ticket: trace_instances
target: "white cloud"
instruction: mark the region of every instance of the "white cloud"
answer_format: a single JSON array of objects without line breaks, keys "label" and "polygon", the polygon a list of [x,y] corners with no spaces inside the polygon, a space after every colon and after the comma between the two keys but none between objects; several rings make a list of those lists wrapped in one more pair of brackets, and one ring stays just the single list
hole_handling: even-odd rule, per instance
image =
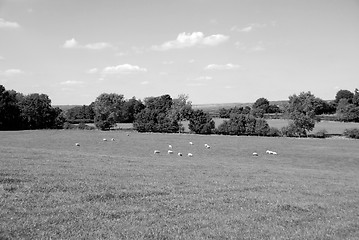
[{"label": "white cloud", "polygon": [[204,68],[206,69],[204,70],[229,70],[236,69],[240,68],[240,65],[236,65],[231,63],[230,63],[223,65],[214,64],[210,64]]},{"label": "white cloud", "polygon": [[196,78],[195,78],[192,80],[199,81],[206,81],[214,79],[210,76],[201,76]]},{"label": "white cloud", "polygon": [[142,81],[141,83],[142,85],[146,85],[149,84],[149,81]]},{"label": "white cloud", "polygon": [[87,70],[86,73],[93,74],[94,74],[98,72],[98,69],[97,68],[94,68]]},{"label": "white cloud", "polygon": [[245,27],[241,28],[237,26],[233,26],[230,30],[236,32],[242,32],[247,33],[252,31],[257,28],[262,28],[267,26],[267,24],[263,24],[253,23]]},{"label": "white cloud", "polygon": [[20,28],[20,25],[16,22],[11,22],[4,20],[6,19],[0,18],[0,28],[12,28],[12,29],[16,28]]},{"label": "white cloud", "polygon": [[73,81],[70,80],[62,82],[59,84],[64,85],[71,86],[76,85],[80,85],[84,83],[83,81]]},{"label": "white cloud", "polygon": [[72,39],[68,40],[67,39],[63,45],[64,48],[80,48],[92,50],[100,50],[108,48],[113,48],[113,46],[109,43],[103,42],[91,43],[84,45],[79,44],[73,37]]},{"label": "white cloud", "polygon": [[174,61],[163,61],[162,64],[166,65],[170,65],[174,64]]},{"label": "white cloud", "polygon": [[94,43],[86,44],[84,47],[84,48],[94,50],[99,50],[108,48],[112,48],[113,46],[111,44],[104,42],[97,42],[99,43]]},{"label": "white cloud", "polygon": [[201,83],[197,83],[199,82],[195,83],[190,83],[186,84],[187,86],[194,87],[204,86],[207,84]]},{"label": "white cloud", "polygon": [[22,70],[18,69],[9,69],[7,70],[6,70],[2,72],[0,72],[0,74],[5,76],[10,77],[20,75],[25,73]]},{"label": "white cloud", "polygon": [[123,74],[130,73],[143,72],[147,72],[147,70],[146,68],[142,68],[138,66],[134,65],[126,64],[122,64],[124,65],[110,66],[103,69],[102,73],[107,75],[110,74]]},{"label": "white cloud", "polygon": [[230,37],[224,35],[218,34],[205,37],[203,33],[201,32],[193,32],[192,34],[183,32],[179,34],[176,40],[168,41],[162,44],[163,45],[152,46],[153,51],[154,50],[163,51],[173,49],[178,49],[191,47],[196,46],[215,46],[220,44],[228,40],[229,38]]},{"label": "white cloud", "polygon": [[75,48],[79,46],[77,41],[73,38],[72,39],[65,41],[64,45],[62,46],[65,48]]}]

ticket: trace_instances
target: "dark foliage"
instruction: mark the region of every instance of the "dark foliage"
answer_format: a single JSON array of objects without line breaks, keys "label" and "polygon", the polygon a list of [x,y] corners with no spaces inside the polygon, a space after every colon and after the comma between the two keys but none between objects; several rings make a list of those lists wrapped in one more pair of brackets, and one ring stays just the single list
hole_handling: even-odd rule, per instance
[{"label": "dark foliage", "polygon": [[344,134],[344,136],[351,138],[359,139],[359,129],[357,128],[352,128],[350,129],[346,129],[343,134]]},{"label": "dark foliage", "polygon": [[189,129],[193,132],[199,134],[212,134],[215,128],[215,124],[214,122],[208,113],[206,113],[202,110],[196,110],[194,111],[193,111],[189,120]]},{"label": "dark foliage", "polygon": [[347,99],[349,103],[353,103],[352,102],[354,95],[351,91],[347,90],[339,90],[336,95],[335,98],[335,102],[337,103],[342,99]]}]

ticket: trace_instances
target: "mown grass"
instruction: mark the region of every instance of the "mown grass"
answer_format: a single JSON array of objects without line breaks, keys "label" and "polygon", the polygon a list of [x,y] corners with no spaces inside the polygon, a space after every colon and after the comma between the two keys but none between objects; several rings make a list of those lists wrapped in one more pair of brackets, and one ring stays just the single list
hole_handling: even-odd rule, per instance
[{"label": "mown grass", "polygon": [[[117,131],[108,132],[94,131],[21,131],[17,132],[0,132],[0,239],[357,239],[359,235],[359,168],[358,141],[333,139],[303,139],[185,135],[173,134],[142,134]],[[179,150],[185,155],[189,152],[193,153],[193,158],[176,156]],[[265,155],[266,148],[277,151],[278,155]],[[168,144],[172,144],[175,154],[167,155]],[[102,138],[113,138],[117,141],[102,142]],[[152,154],[155,149],[162,151],[159,155]],[[259,157],[253,157],[252,152],[259,152]],[[205,143],[211,145],[210,149],[203,148]],[[75,142],[79,142],[82,146],[76,147]],[[189,140],[195,144],[189,145]]]}]

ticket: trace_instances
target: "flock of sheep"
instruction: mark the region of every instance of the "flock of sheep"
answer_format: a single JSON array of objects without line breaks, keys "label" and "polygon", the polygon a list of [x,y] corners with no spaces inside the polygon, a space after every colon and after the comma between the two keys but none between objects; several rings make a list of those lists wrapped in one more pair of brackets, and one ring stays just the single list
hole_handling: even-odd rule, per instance
[{"label": "flock of sheep", "polygon": [[[172,145],[168,145],[169,151],[168,149],[167,154],[172,154],[174,153],[172,149]],[[203,145],[205,146],[204,147],[208,149],[210,149],[210,147],[207,143]],[[154,154],[160,154],[160,151],[158,150],[154,150]],[[189,152],[187,155],[189,157],[193,157],[193,154]],[[178,152],[177,154],[178,156],[182,156],[184,155],[180,152]],[[190,145],[193,145],[193,142],[189,142]]]},{"label": "flock of sheep", "polygon": [[[273,155],[277,155],[277,152],[269,150],[266,150],[266,154]],[[174,153],[172,149],[172,145],[168,145],[168,149],[169,148],[167,152],[168,154],[172,154]],[[210,147],[206,142],[204,145],[205,148],[210,149]],[[160,151],[158,150],[154,150],[154,154],[160,154]],[[252,155],[256,157],[257,156],[259,156],[260,155],[256,152],[252,152],[254,153]],[[187,155],[189,157],[193,157],[193,154],[189,152]],[[177,154],[178,156],[182,156],[184,155],[180,152],[178,152]],[[80,146],[80,143],[75,143],[75,146]],[[103,138],[103,141],[105,142],[108,140],[105,138]],[[113,138],[111,138],[111,141],[115,141],[115,139]],[[190,145],[193,145],[193,142],[189,142]],[[129,136],[129,134],[126,135]]]}]

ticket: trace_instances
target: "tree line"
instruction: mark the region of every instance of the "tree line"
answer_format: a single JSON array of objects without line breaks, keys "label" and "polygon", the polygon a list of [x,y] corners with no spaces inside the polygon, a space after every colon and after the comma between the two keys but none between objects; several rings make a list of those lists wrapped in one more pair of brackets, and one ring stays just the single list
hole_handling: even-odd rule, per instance
[{"label": "tree line", "polygon": [[[133,123],[134,129],[140,132],[164,132],[171,133],[184,131],[182,121],[188,121],[189,130],[194,133],[203,134],[248,135],[275,136],[283,135],[292,136],[307,136],[309,131],[313,130],[315,123],[319,120],[318,115],[327,114],[335,114],[338,121],[350,121],[359,122],[359,93],[357,88],[353,93],[348,90],[339,90],[333,101],[325,101],[316,97],[310,92],[302,92],[298,95],[294,94],[290,96],[288,101],[284,107],[271,104],[266,98],[258,98],[251,107],[236,107],[228,109],[219,109],[219,116],[227,119],[216,128],[215,124],[210,114],[199,109],[194,111],[187,95],[181,94],[177,98],[173,98],[168,94],[156,97],[147,97],[142,101],[133,97],[127,100],[122,94],[110,93],[104,93],[100,95],[89,105],[77,106],[64,111],[56,107],[52,107],[50,98],[45,94],[35,94],[24,95],[13,90],[6,90],[4,86],[0,85],[0,130],[36,129],[59,128],[66,128],[73,123],[79,123],[82,128],[86,127],[85,122],[93,122],[98,129],[105,130],[111,129],[118,123]],[[279,113],[292,120],[290,124],[282,129],[270,128],[265,119],[265,114]]]}]

